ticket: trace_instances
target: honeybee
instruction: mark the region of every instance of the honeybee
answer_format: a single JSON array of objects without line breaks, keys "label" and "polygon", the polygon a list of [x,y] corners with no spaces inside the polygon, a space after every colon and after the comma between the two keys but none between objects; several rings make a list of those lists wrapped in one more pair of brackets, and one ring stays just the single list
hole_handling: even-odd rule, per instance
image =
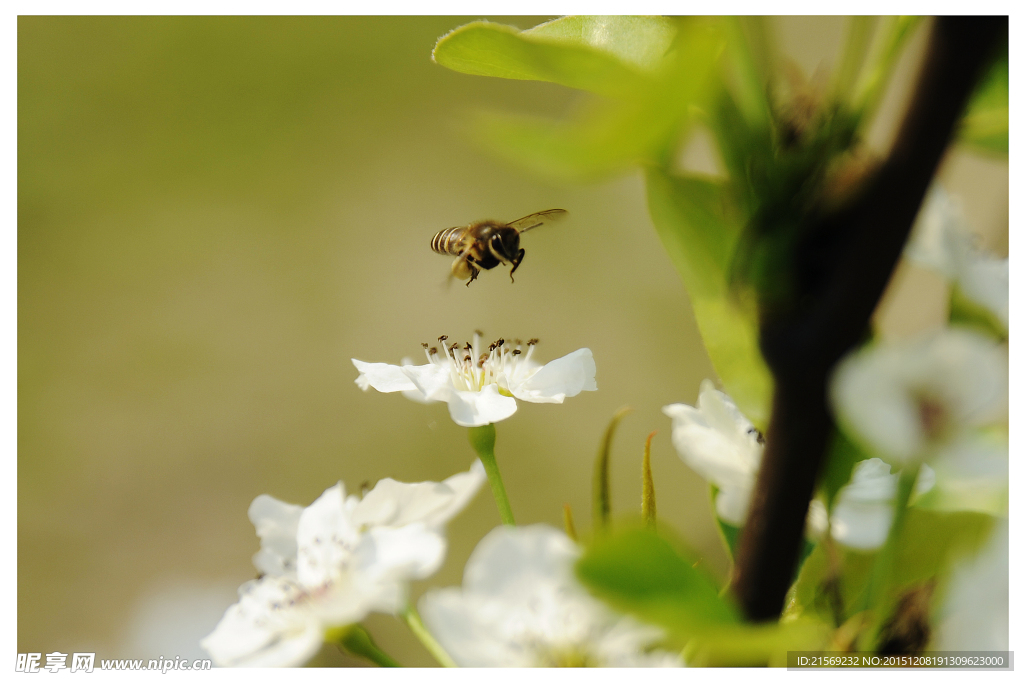
[{"label": "honeybee", "polygon": [[481,269],[489,270],[500,264],[511,264],[510,277],[514,283],[513,275],[525,256],[525,250],[520,247],[520,234],[541,225],[546,221],[564,217],[568,211],[561,209],[551,209],[531,214],[508,223],[495,220],[481,220],[465,226],[448,228],[435,234],[431,241],[431,249],[438,254],[457,256],[451,267],[451,276],[460,279],[468,279],[467,286],[477,278]]}]

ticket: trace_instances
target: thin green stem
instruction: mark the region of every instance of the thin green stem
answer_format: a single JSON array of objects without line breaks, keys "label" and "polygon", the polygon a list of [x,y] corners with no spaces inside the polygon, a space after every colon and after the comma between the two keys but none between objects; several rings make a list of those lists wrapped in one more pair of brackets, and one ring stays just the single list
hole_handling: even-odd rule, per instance
[{"label": "thin green stem", "polygon": [[875,615],[876,629],[887,613],[878,612],[889,584],[896,557],[901,541],[902,530],[905,523],[910,500],[913,493],[920,468],[920,464],[915,464],[902,471],[899,478],[895,503],[895,515],[886,541],[873,566],[865,596],[865,609],[873,611]]},{"label": "thin green stem", "polygon": [[401,617],[413,633],[441,666],[449,668],[457,667],[456,663],[444,649],[433,637],[424,625],[416,608],[410,604],[406,606],[405,610],[401,613]]},{"label": "thin green stem", "polygon": [[502,480],[495,456],[494,449],[496,434],[493,424],[468,428],[469,440],[484,466],[499,513],[503,523],[507,525],[515,525],[514,519],[509,501]]},{"label": "thin green stem", "polygon": [[325,638],[333,642],[350,654],[367,659],[381,667],[398,667],[402,666],[376,645],[369,633],[359,624],[330,630],[326,633]]}]

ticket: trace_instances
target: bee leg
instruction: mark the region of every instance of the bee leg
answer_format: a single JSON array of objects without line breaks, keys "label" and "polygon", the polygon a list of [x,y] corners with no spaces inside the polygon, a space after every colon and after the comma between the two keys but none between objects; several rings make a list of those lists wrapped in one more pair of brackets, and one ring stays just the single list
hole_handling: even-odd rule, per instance
[{"label": "bee leg", "polygon": [[520,249],[516,257],[512,262],[513,266],[510,272],[510,277],[514,284],[514,277],[512,276],[521,263],[525,255],[525,249]]},{"label": "bee leg", "polygon": [[470,273],[470,277],[466,284],[467,287],[479,276],[480,270],[475,264],[471,258],[467,258],[466,263]]}]

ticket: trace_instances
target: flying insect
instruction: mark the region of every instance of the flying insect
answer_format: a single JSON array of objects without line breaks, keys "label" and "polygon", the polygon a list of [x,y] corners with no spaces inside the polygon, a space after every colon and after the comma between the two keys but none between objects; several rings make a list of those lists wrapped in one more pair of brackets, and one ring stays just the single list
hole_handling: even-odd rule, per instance
[{"label": "flying insect", "polygon": [[564,217],[568,212],[563,209],[551,209],[531,214],[508,223],[495,220],[481,220],[465,226],[447,228],[435,234],[431,241],[431,247],[434,252],[455,257],[451,270],[451,276],[458,279],[468,279],[467,286],[477,278],[481,270],[490,270],[499,264],[511,265],[510,277],[514,283],[513,275],[525,256],[525,249],[520,248],[520,234],[540,226],[548,221]]}]

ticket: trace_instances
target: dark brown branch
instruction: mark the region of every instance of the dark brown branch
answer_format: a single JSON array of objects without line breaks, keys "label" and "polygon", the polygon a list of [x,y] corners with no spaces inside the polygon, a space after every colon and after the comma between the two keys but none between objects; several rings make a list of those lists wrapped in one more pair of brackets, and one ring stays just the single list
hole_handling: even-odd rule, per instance
[{"label": "dark brown branch", "polygon": [[998,38],[1006,31],[1007,17],[961,17],[936,19],[917,88],[891,153],[860,196],[839,211],[822,217],[808,231],[798,251],[798,295],[784,308],[762,310],[761,349],[776,381],[766,448],[739,551],[733,589],[747,617],[755,622],[778,618],[794,572],[804,530],[805,516],[834,425],[827,402],[828,378],[837,360],[864,338],[872,314],[890,278],[924,196],[972,90]]}]

